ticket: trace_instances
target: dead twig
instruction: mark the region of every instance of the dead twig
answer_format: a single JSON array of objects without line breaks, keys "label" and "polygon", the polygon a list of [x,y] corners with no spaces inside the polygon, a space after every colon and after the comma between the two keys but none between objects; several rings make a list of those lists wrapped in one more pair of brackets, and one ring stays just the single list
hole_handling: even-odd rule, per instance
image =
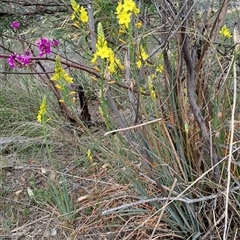
[{"label": "dead twig", "polygon": [[[218,164],[219,158],[215,151],[215,149],[211,147],[210,135],[208,131],[203,117],[198,107],[195,96],[195,74],[193,62],[192,58],[190,54],[189,49],[188,36],[186,32],[186,27],[187,19],[184,19],[186,20],[182,22],[181,33],[181,37],[182,45],[183,57],[186,65],[187,71],[187,90],[189,101],[190,106],[195,119],[198,124],[199,128],[200,127],[203,138],[209,149],[209,153],[212,154],[212,159],[213,165],[215,165],[214,173],[214,177],[216,182],[219,183],[220,179],[220,168]],[[182,11],[183,17],[185,16],[186,8]]]},{"label": "dead twig", "polygon": [[[140,200],[132,203],[124,204],[120,206],[116,207],[106,210],[102,211],[102,213],[100,214],[105,215],[116,214],[120,212],[120,210],[122,210],[139,205],[147,203],[156,202],[170,201],[174,201],[176,200],[182,202],[186,204],[192,204],[200,202],[202,202],[218,198],[219,197],[224,194],[226,194],[223,192],[218,193],[220,194],[213,194],[208,196],[192,199],[186,198],[166,197],[157,198],[145,199]],[[232,192],[240,189],[240,186],[236,186],[229,191]],[[161,210],[163,209],[162,207]],[[163,207],[165,207],[164,205]]]}]

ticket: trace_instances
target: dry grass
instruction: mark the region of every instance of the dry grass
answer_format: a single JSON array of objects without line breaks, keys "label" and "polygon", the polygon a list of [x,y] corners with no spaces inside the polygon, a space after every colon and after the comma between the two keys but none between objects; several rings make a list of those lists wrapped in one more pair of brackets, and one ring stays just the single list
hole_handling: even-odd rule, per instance
[{"label": "dry grass", "polygon": [[[51,146],[54,163],[55,173],[52,165],[46,156],[46,146],[33,142],[26,144],[9,145],[5,146],[1,153],[1,165],[0,174],[1,178],[0,215],[0,239],[7,239],[122,239],[126,238],[146,239],[154,228],[157,217],[150,217],[154,212],[154,208],[148,204],[142,204],[126,212],[104,216],[100,215],[102,211],[127,203],[138,200],[138,194],[126,178],[122,178],[120,172],[106,156],[107,155],[98,150],[98,145],[94,150],[94,145],[90,144],[89,137],[80,130],[69,131],[69,128],[48,126]],[[59,181],[62,174],[66,177],[70,197],[74,202],[76,218],[68,223],[61,215],[57,207],[48,201],[49,181]],[[105,128],[101,129],[98,127],[91,129],[92,135],[101,142],[100,147],[106,149],[111,154],[110,144],[111,138],[103,138]],[[86,154],[88,148],[92,148],[93,160],[92,165],[88,160]],[[98,107],[98,103],[95,101],[90,104],[92,114]],[[11,130],[2,129],[4,134],[9,133],[21,133],[14,128]],[[147,218],[150,218],[144,225],[138,229],[139,225]],[[29,189],[33,191],[33,196],[29,196]],[[100,121],[99,116],[91,115]],[[10,125],[5,125],[5,127],[10,127]],[[114,152],[111,156],[115,157]],[[37,123],[35,127],[39,127]],[[160,228],[164,229],[164,225]]]},{"label": "dry grass", "polygon": [[[239,113],[239,95],[231,80],[236,78],[234,51],[232,39],[219,38],[220,20],[224,18],[224,12],[218,15],[209,8],[205,18],[199,15],[198,9],[186,7],[187,25],[173,8],[180,6],[167,4],[160,9],[145,1],[141,1],[144,10],[140,16],[144,26],[133,33],[132,55],[128,53],[131,42],[126,47],[115,32],[116,20],[111,24],[103,23],[106,39],[113,48],[119,45],[118,53],[120,57],[138,55],[137,49],[141,43],[149,54],[159,48],[143,67],[143,74],[135,67],[136,59],[124,59],[125,69],[112,75],[112,82],[104,68],[105,80],[96,71],[93,76],[100,78],[92,80],[93,75],[81,71],[83,62],[87,70],[92,54],[83,28],[77,30],[70,25],[59,26],[59,17],[49,16],[36,23],[32,28],[41,30],[48,36],[61,37],[61,41],[68,46],[59,49],[60,53],[67,58],[75,60],[78,64],[66,65],[76,84],[82,85],[88,98],[88,106],[94,123],[88,130],[79,119],[74,123],[68,117],[73,113],[79,113],[79,106],[75,103],[72,112],[64,111],[65,116],[58,105],[58,95],[47,75],[3,75],[0,81],[0,135],[4,137],[23,136],[31,141],[11,143],[0,147],[0,239],[108,239],[174,239],[224,239],[238,239],[239,235],[238,227],[240,223],[239,168],[239,138],[240,134]],[[43,126],[35,120],[43,95],[47,95],[47,109],[46,136],[43,137]],[[115,18],[112,4],[102,4],[96,14],[96,21]],[[119,128],[117,132],[108,132],[99,113],[99,106],[105,107],[111,129]],[[52,70],[53,64],[45,65],[40,70],[36,67],[33,71]],[[133,108],[137,113],[139,122],[135,124],[133,120]],[[163,66],[163,73],[154,71],[159,64]],[[68,15],[61,15],[61,21],[67,23]],[[99,97],[100,88],[106,95]],[[92,155],[92,161],[87,154],[89,149]],[[126,34],[121,37],[128,41]],[[165,46],[159,47],[167,39]],[[156,94],[156,98],[151,95],[152,91]],[[109,91],[112,98],[112,104],[109,97]],[[122,116],[124,124],[119,121]],[[107,102],[102,101],[106,96]],[[215,38],[220,40],[214,43]]]},{"label": "dry grass", "polygon": [[[73,152],[74,144],[68,145],[65,141],[64,145],[54,147],[54,161],[58,168],[57,175],[53,175],[53,170],[49,164],[41,154],[40,149],[36,157],[26,153],[23,157],[22,152],[11,154],[3,153],[2,158],[6,159],[15,158],[13,163],[5,166],[1,168],[1,186],[2,188],[0,200],[1,209],[1,239],[99,239],[140,239],[148,239],[158,220],[157,216],[151,216],[155,210],[150,204],[142,204],[119,213],[106,216],[101,215],[101,211],[138,200],[138,193],[133,189],[131,185],[121,181],[119,182],[111,176],[119,174],[113,167],[110,162],[103,158],[100,153],[94,153],[93,165],[84,166],[85,157],[79,150],[79,155]],[[76,207],[77,218],[71,222],[66,222],[61,216],[56,207],[45,201],[44,192],[48,191],[48,181],[53,179],[57,180],[62,173],[66,177],[72,198]],[[167,232],[167,226],[161,223],[159,226],[161,230],[156,232],[156,236],[165,233],[169,238],[172,234]],[[81,147],[88,144],[84,138],[78,137],[77,141],[82,141]],[[33,192],[34,196],[30,197],[28,193],[29,187]],[[67,138],[67,141],[73,143],[76,137],[72,136],[72,139]],[[144,226],[139,227],[144,221]],[[106,142],[106,146],[110,143]]]}]

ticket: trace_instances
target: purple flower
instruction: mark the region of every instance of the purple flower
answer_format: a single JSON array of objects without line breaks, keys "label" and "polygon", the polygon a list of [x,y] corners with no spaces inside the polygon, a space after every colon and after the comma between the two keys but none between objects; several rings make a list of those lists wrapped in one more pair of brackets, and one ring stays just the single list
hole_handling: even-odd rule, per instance
[{"label": "purple flower", "polygon": [[59,41],[55,39],[51,40],[50,40],[46,38],[41,38],[40,40],[35,43],[38,45],[39,52],[39,56],[41,57],[45,54],[50,54],[52,45],[53,47],[57,47],[59,45]]},{"label": "purple flower", "polygon": [[49,54],[51,51],[51,41],[46,38],[41,38],[40,40],[35,43],[39,46],[38,47],[40,52],[39,55],[41,58],[45,53],[46,55]]},{"label": "purple flower", "polygon": [[13,68],[15,67],[15,60],[14,60],[16,56],[16,53],[12,54],[11,54],[8,59],[8,63],[12,69]]},{"label": "purple flower", "polygon": [[53,39],[52,42],[52,46],[57,47],[59,45],[59,41],[55,39]]},{"label": "purple flower", "polygon": [[29,55],[17,55],[16,58],[17,61],[21,63],[20,64],[25,66],[29,64],[30,64],[31,60],[30,62],[30,57],[32,56]]},{"label": "purple flower", "polygon": [[31,55],[29,51],[28,51],[26,52],[24,53],[26,54],[21,55],[14,53],[9,56],[8,60],[8,64],[9,64],[11,68],[14,68],[16,64],[19,67],[25,66],[31,63]]},{"label": "purple flower", "polygon": [[14,21],[11,23],[11,27],[14,29],[16,29],[20,27],[20,23],[16,21]]},{"label": "purple flower", "polygon": [[26,50],[25,53],[25,55],[30,57],[31,55],[32,57],[31,52],[30,50]]}]

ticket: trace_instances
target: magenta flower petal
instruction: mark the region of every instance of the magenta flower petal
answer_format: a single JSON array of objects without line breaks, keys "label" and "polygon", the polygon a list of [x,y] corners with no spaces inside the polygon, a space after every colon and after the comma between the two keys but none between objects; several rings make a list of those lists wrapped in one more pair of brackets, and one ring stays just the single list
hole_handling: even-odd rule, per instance
[{"label": "magenta flower petal", "polygon": [[8,59],[8,63],[11,68],[14,68],[15,66],[15,62],[14,57],[15,59],[16,54],[11,54]]},{"label": "magenta flower petal", "polygon": [[51,50],[52,43],[49,39],[45,38],[41,38],[40,40],[36,42],[37,46],[38,44],[39,54],[40,57],[44,55],[44,54],[48,55],[46,54],[50,54]]},{"label": "magenta flower petal", "polygon": [[16,21],[14,21],[11,23],[11,27],[14,29],[18,29],[20,27],[20,23]]},{"label": "magenta flower petal", "polygon": [[31,51],[30,50],[26,50],[25,53],[26,56],[32,56],[31,53]]},{"label": "magenta flower petal", "polygon": [[53,39],[52,42],[52,46],[57,47],[59,45],[59,41],[55,39]]},{"label": "magenta flower petal", "polygon": [[17,53],[10,54],[8,59],[8,63],[11,68],[14,68],[15,66],[20,67],[26,66],[31,63],[31,58],[30,60],[31,56],[30,51],[27,51],[30,53],[26,53],[22,55],[16,54]]},{"label": "magenta flower petal", "polygon": [[16,61],[17,59],[18,61],[21,65],[27,66],[26,65],[30,64],[30,56],[28,55],[17,55],[16,57]]}]

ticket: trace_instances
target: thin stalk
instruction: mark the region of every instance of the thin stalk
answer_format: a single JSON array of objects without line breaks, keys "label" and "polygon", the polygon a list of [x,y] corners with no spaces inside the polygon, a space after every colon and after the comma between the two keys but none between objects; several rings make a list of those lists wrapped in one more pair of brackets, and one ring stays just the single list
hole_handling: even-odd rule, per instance
[{"label": "thin stalk", "polygon": [[233,64],[233,84],[234,88],[233,93],[233,99],[232,110],[230,126],[230,130],[231,134],[230,133],[229,152],[228,158],[227,173],[227,181],[226,192],[225,211],[225,222],[224,229],[223,240],[227,240],[228,220],[228,211],[230,186],[231,182],[231,167],[233,156],[233,151],[234,125],[235,113],[236,107],[237,91],[237,87],[236,64],[236,59],[239,53],[235,52],[233,58],[234,63]]}]

